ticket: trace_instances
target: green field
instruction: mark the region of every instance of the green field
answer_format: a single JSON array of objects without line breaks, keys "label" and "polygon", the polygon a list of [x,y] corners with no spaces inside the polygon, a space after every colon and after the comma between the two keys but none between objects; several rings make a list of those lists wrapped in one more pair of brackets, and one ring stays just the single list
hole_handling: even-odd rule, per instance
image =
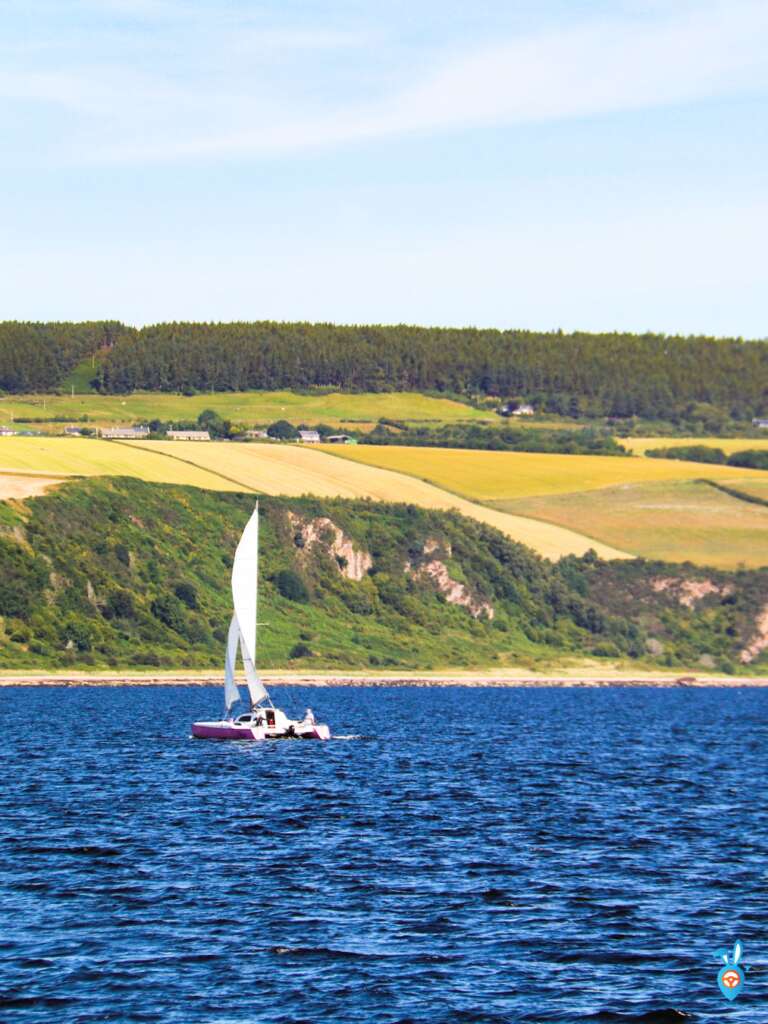
[{"label": "green field", "polygon": [[558,494],[493,503],[499,510],[532,517],[578,531],[643,557],[678,562],[689,561],[731,570],[742,566],[753,568],[768,565],[768,508],[732,497],[703,482],[689,480],[655,483],[634,483],[575,494]]},{"label": "green field", "polygon": [[[102,395],[96,394],[11,396],[0,399],[0,426],[20,417],[71,417],[74,421],[86,415],[93,424],[130,423],[155,419],[166,421],[194,420],[204,409],[213,409],[224,419],[249,426],[266,425],[279,419],[285,419],[295,424],[324,422],[330,425],[357,424],[372,424],[382,417],[409,422],[455,423],[462,420],[500,422],[493,411],[483,411],[457,401],[414,393],[345,394],[320,392],[308,394],[281,391],[277,392],[220,392],[190,396],[152,392],[138,392],[128,395]],[[37,425],[34,429],[61,430],[60,424]]]}]

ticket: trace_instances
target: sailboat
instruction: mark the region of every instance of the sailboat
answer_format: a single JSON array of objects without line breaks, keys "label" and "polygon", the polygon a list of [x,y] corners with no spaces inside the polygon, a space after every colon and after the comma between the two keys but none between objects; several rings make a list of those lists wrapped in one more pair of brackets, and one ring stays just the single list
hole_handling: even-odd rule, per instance
[{"label": "sailboat", "polygon": [[[225,712],[222,720],[194,722],[192,726],[192,736],[197,738],[262,740],[275,738],[330,739],[330,731],[327,725],[316,722],[310,708],[302,720],[293,720],[274,705],[256,669],[259,531],[258,503],[244,530],[236,550],[232,573],[233,613],[229,628],[225,660],[224,694]],[[233,707],[243,699],[236,676],[238,648],[242,659],[251,710],[233,717]]]}]

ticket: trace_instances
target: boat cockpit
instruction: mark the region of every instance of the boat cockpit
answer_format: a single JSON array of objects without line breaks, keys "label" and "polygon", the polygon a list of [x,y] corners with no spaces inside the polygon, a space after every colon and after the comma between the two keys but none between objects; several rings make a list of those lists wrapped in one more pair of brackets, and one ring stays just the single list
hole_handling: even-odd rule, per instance
[{"label": "boat cockpit", "polygon": [[269,729],[274,728],[276,724],[275,715],[275,709],[271,708],[256,708],[252,712],[244,713],[236,718],[234,724],[242,726],[262,726]]}]

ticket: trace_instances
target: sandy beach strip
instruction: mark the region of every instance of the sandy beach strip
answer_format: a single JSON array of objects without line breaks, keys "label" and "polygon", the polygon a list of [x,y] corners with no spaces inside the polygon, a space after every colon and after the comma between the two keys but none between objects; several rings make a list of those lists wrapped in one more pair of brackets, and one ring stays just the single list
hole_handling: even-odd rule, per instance
[{"label": "sandy beach strip", "polygon": [[[449,686],[483,688],[579,687],[584,688],[619,687],[768,687],[768,677],[662,674],[645,673],[614,675],[508,675],[476,673],[456,674],[430,674],[406,673],[381,675],[355,674],[305,674],[276,672],[262,674],[263,681],[273,686],[328,687],[332,686],[399,687],[438,687]],[[170,685],[203,686],[223,685],[221,672],[201,673],[135,674],[116,673],[48,673],[0,674],[0,687],[27,686],[166,686]]]}]

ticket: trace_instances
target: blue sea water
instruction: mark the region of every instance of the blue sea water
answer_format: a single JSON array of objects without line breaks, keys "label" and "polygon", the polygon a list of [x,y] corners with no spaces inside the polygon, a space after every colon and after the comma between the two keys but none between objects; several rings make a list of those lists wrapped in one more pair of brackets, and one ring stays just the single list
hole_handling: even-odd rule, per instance
[{"label": "blue sea water", "polygon": [[[190,721],[219,713],[220,692],[209,687],[64,688],[0,688],[2,815],[0,823],[0,1021],[215,1024],[320,1022],[509,1024],[756,1022],[767,1019],[765,971],[768,949],[768,690],[371,688],[275,689],[276,703],[297,714],[308,704],[346,740],[252,744],[190,740]],[[714,950],[741,938],[750,970],[744,995],[731,1005],[719,994]]]}]

